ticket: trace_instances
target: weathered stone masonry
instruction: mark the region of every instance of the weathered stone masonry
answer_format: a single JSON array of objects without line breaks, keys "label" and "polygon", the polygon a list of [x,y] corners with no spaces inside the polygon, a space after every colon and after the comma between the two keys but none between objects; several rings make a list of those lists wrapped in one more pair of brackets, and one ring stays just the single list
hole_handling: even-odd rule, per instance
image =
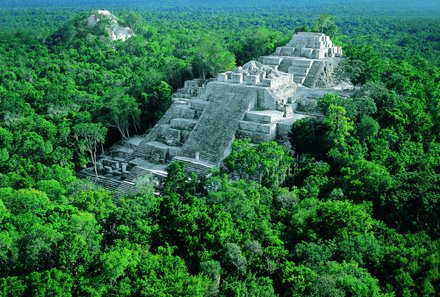
[{"label": "weathered stone masonry", "polygon": [[[101,173],[100,182],[119,193],[126,193],[135,183],[137,178],[147,173],[151,173],[160,176],[165,176],[167,164],[174,160],[181,160],[187,164],[187,169],[205,176],[211,167],[218,166],[229,153],[232,141],[236,138],[249,137],[253,143],[276,140],[285,142],[293,122],[308,115],[300,112],[300,107],[307,98],[303,94],[324,94],[336,90],[328,89],[336,85],[332,74],[335,66],[342,55],[341,48],[333,45],[329,37],[323,33],[307,33],[295,34],[291,41],[285,46],[277,48],[275,54],[261,57],[259,61],[251,61],[234,70],[218,74],[217,78],[206,82],[199,79],[184,82],[184,87],[173,94],[173,104],[155,126],[146,134],[134,137],[111,148],[107,154],[101,157],[98,165]],[[92,170],[88,169],[83,174],[92,176]]]}]

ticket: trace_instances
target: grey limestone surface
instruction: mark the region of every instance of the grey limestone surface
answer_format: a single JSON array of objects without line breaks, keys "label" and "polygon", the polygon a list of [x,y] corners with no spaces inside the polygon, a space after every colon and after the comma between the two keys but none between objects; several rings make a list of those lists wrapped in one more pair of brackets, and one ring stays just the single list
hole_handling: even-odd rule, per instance
[{"label": "grey limestone surface", "polygon": [[224,152],[233,140],[240,121],[244,116],[245,112],[249,109],[251,105],[255,103],[256,96],[253,96],[252,92],[237,92],[231,93],[230,90],[226,85],[223,91],[210,98],[210,103],[206,108],[200,118],[198,123],[189,136],[183,147],[183,155],[187,157],[194,157],[195,152],[200,152],[200,158],[218,165],[224,156]]}]

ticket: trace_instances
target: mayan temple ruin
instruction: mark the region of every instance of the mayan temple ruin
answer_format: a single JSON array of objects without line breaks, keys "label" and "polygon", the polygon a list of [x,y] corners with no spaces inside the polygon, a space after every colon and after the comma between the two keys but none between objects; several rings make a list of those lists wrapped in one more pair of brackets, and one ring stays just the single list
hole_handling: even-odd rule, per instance
[{"label": "mayan temple ruin", "polygon": [[[186,163],[187,170],[204,176],[212,168],[220,165],[223,159],[228,156],[232,141],[237,138],[250,138],[253,143],[276,140],[282,143],[288,143],[288,134],[294,121],[311,115],[307,108],[311,101],[329,92],[337,92],[333,72],[342,54],[342,48],[333,45],[329,37],[322,33],[307,33],[297,33],[287,45],[277,48],[275,53],[262,57],[257,61],[251,61],[234,70],[218,74],[216,79],[205,81],[198,79],[186,81],[183,88],[173,94],[173,103],[157,124],[146,134],[133,137],[114,146],[98,160],[99,183],[117,192],[124,193],[134,186],[137,178],[148,173],[158,176],[166,176],[167,165],[176,159]],[[83,175],[93,176],[95,172],[90,168],[83,171]]]},{"label": "mayan temple ruin", "polygon": [[330,58],[342,57],[342,47],[334,46],[329,37],[322,33],[300,32],[294,36],[290,42],[285,46],[277,48],[275,53],[269,56],[262,57],[262,63],[283,72],[294,74],[294,81],[307,87],[313,88],[318,87],[322,88],[326,87],[330,87],[334,85],[333,78],[333,71],[338,61]]}]

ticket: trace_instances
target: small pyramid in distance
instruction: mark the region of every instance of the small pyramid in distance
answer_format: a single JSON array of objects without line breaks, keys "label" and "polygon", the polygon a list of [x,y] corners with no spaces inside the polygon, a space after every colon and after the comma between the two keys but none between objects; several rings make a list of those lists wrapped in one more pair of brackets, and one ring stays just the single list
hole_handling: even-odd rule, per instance
[{"label": "small pyramid in distance", "polygon": [[67,23],[59,29],[47,39],[47,43],[51,45],[57,45],[61,44],[68,45],[74,45],[79,41],[84,41],[88,43],[97,41],[106,42],[120,41],[124,42],[135,35],[134,34],[133,30],[114,15],[109,10],[95,10],[90,13],[84,13],[79,15]]}]

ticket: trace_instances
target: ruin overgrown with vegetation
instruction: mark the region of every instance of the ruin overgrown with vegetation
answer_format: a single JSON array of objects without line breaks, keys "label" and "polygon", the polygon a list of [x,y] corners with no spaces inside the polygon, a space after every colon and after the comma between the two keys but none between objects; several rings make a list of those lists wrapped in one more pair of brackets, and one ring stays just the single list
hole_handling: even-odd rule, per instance
[{"label": "ruin overgrown with vegetation", "polygon": [[0,3],[0,296],[436,296],[440,290],[439,220],[440,174],[440,4],[432,0],[376,1],[272,1],[152,1],[52,1],[5,0]]}]

